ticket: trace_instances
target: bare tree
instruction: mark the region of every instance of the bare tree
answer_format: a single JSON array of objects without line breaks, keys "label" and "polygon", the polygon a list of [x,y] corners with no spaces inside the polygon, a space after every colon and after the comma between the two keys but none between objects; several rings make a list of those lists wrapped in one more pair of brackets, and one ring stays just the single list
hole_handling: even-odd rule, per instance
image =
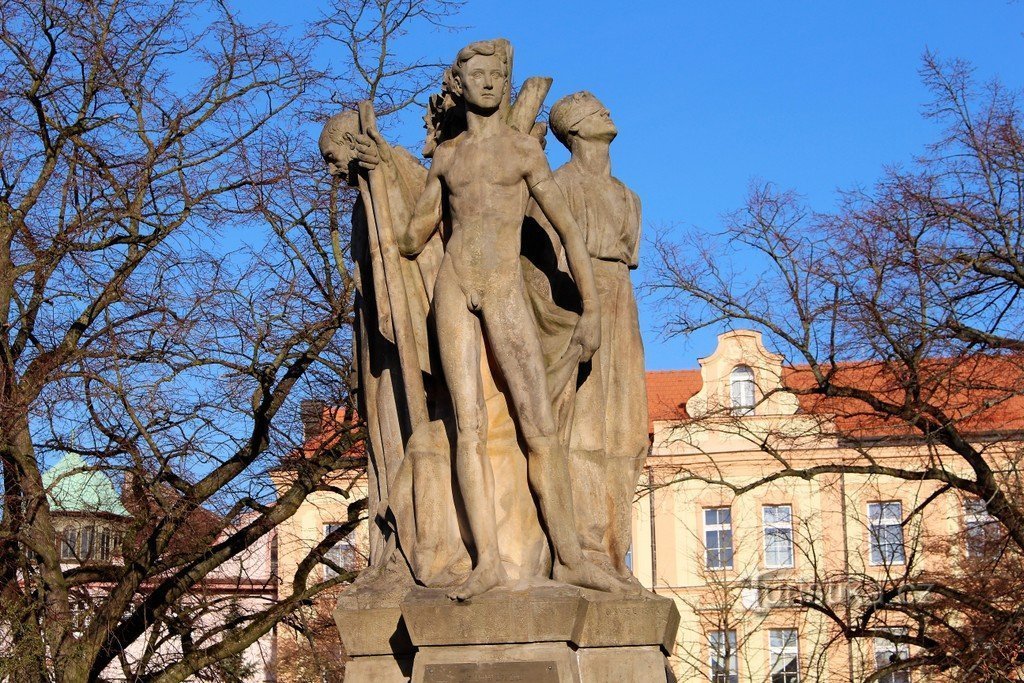
[{"label": "bare tree", "polygon": [[[1024,521],[1019,464],[1024,432],[1024,305],[1024,141],[1017,95],[995,82],[979,87],[963,62],[944,63],[928,54],[921,73],[935,97],[926,115],[943,126],[943,137],[908,167],[891,170],[872,188],[845,193],[836,211],[817,215],[803,206],[798,196],[767,184],[755,186],[746,207],[730,217],[721,235],[663,236],[655,243],[661,258],[647,288],[668,305],[666,328],[675,335],[740,322],[764,330],[789,363],[784,387],[762,391],[764,401],[776,390],[797,394],[803,414],[816,419],[810,433],[759,434],[756,442],[773,464],[759,480],[737,484],[723,471],[698,474],[741,494],[787,478],[863,475],[934,486],[934,492],[906,514],[906,523],[929,513],[936,500],[953,493],[981,505],[1005,535],[1005,550],[985,577],[960,570],[892,577],[877,587],[878,600],[848,614],[809,599],[808,607],[822,609],[848,639],[885,637],[914,649],[914,656],[875,677],[901,669],[921,667],[981,681],[1020,681],[1022,659],[1019,641],[1024,616],[1012,594],[999,588],[1018,577],[1024,542]],[[794,460],[790,450],[796,439],[829,438],[840,445],[834,461],[810,464]],[[896,635],[881,627],[896,614],[910,626]],[[904,448],[906,457],[890,459],[879,454],[893,447]],[[722,422],[727,413],[707,417]]]},{"label": "bare tree", "polygon": [[[314,39],[291,40],[283,27],[245,25],[225,3],[203,0],[12,0],[0,6],[0,464],[4,478],[0,529],[0,679],[82,681],[115,674],[129,680],[178,681],[223,665],[320,592],[353,578],[344,568],[328,581],[315,572],[330,548],[365,518],[365,501],[352,500],[348,521],[313,548],[276,602],[232,612],[202,589],[227,561],[237,561],[297,510],[310,492],[331,487],[339,469],[360,467],[350,454],[362,435],[358,424],[340,422],[318,448],[290,461],[295,479],[278,497],[265,474],[300,445],[299,402],[311,396],[343,406],[349,399],[352,280],[346,252],[351,195],[326,176],[305,112],[323,108],[328,75],[313,64]],[[55,519],[41,476],[49,455],[74,450],[94,469],[117,479],[133,512],[115,562],[61,563]],[[383,8],[385,39],[354,44],[344,63],[389,65],[391,42],[421,16],[433,21],[452,5],[424,0],[391,15],[380,2],[349,3],[352,12]],[[424,87],[384,67],[372,81],[378,101],[394,94],[395,109]],[[213,610],[229,616],[218,621],[198,617]]]},{"label": "bare tree", "polygon": [[420,57],[403,58],[399,50],[400,40],[409,30],[410,26],[427,25],[439,30],[452,28],[448,22],[464,4],[464,0],[434,0],[430,3],[419,0],[332,0],[322,19],[313,26],[317,35],[341,48],[343,60],[346,66],[341,75],[350,88],[349,92],[335,94],[335,99],[344,105],[353,105],[356,100],[346,99],[355,94],[358,100],[369,99],[380,116],[399,111],[419,101],[423,94],[436,86],[437,76],[445,64]]}]

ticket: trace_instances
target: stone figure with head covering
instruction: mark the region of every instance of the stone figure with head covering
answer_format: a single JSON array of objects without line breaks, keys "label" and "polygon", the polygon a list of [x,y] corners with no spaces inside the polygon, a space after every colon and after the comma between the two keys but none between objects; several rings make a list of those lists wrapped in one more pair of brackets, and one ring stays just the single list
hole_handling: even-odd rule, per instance
[{"label": "stone figure with head covering", "polygon": [[580,366],[575,393],[568,401],[571,405],[568,432],[570,463],[578,531],[587,555],[596,562],[609,563],[620,576],[632,577],[627,558],[631,543],[632,500],[648,446],[648,420],[643,347],[630,271],[637,267],[641,219],[639,197],[611,173],[610,145],[618,133],[608,110],[591,92],[581,91],[562,98],[551,107],[549,121],[554,136],[571,152],[571,159],[553,174],[585,239],[597,285],[601,312],[602,344],[593,357]]}]

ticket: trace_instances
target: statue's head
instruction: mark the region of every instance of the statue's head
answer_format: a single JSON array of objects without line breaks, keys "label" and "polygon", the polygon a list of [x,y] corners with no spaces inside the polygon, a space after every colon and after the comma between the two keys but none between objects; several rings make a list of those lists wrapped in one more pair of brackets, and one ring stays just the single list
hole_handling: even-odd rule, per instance
[{"label": "statue's head", "polygon": [[561,98],[552,106],[549,117],[549,125],[556,138],[571,151],[574,138],[610,142],[617,136],[617,130],[611,118],[609,110],[589,91],[581,91]]},{"label": "statue's head", "polygon": [[460,50],[451,68],[451,87],[454,94],[459,97],[470,107],[487,111],[491,111],[507,105],[509,90],[511,48],[507,40],[501,39],[474,42]]},{"label": "statue's head", "polygon": [[356,176],[352,166],[356,158],[355,146],[353,139],[359,131],[359,117],[357,111],[349,110],[332,116],[326,123],[319,137],[319,146],[322,157],[328,165],[330,174],[348,180]]}]

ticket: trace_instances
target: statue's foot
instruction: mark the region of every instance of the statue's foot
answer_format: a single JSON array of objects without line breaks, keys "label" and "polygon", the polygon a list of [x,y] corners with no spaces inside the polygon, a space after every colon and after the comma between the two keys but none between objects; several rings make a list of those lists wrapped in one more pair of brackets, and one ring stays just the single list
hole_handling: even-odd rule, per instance
[{"label": "statue's foot", "polygon": [[481,564],[474,568],[467,579],[458,588],[446,594],[451,600],[464,601],[479,595],[507,582],[507,578],[502,565],[498,562],[493,564]]},{"label": "statue's foot", "polygon": [[588,561],[581,561],[578,565],[572,566],[556,563],[553,569],[553,578],[557,581],[572,585],[605,592],[622,593],[632,593],[637,592],[636,586],[628,580],[621,577],[614,573],[607,571]]}]

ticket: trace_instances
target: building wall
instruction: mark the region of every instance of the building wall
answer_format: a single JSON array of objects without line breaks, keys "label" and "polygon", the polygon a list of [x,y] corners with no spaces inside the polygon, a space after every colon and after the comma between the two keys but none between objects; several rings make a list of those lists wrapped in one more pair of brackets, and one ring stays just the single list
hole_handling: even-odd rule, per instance
[{"label": "building wall", "polygon": [[[234,609],[238,614],[253,613],[267,609],[277,600],[277,586],[273,563],[274,535],[269,534],[261,538],[248,549],[217,568],[190,594],[180,601],[182,621],[189,623],[190,636],[199,641],[205,631],[218,628]],[[158,669],[180,659],[180,639],[165,633],[155,636],[148,631],[125,648],[124,658],[133,665],[143,657],[148,658],[150,670]],[[241,653],[242,664],[249,673],[245,680],[249,683],[261,683],[276,680],[275,635],[271,632],[259,638]],[[59,513],[54,516],[54,523],[60,538],[67,529],[106,528],[120,535],[126,520],[113,520],[108,516],[101,517],[78,514]],[[90,600],[101,600],[110,586],[98,584],[86,587],[75,617],[88,618]],[[116,660],[104,670],[103,679],[109,681],[126,681],[125,673]],[[117,549],[108,561],[115,563],[123,562]],[[79,563],[68,561],[61,566],[67,569]],[[149,650],[153,642],[161,642],[154,652]],[[103,560],[95,558],[87,561],[99,563]]]},{"label": "building wall", "polygon": [[[963,528],[963,500],[953,492],[937,495],[938,482],[912,482],[883,476],[825,474],[812,479],[784,478],[746,492],[736,491],[787,465],[794,469],[840,462],[865,464],[868,458],[884,466],[920,469],[925,463],[940,461],[953,472],[958,459],[921,445],[880,445],[864,453],[838,444],[828,420],[798,412],[796,402],[771,391],[781,386],[781,359],[765,351],[757,334],[744,331],[723,335],[714,356],[701,360],[702,389],[686,403],[687,417],[653,422],[652,446],[634,508],[633,572],[646,587],[675,598],[682,617],[673,665],[680,681],[708,681],[710,672],[709,631],[736,630],[738,649],[738,681],[770,681],[768,641],[770,629],[796,629],[799,635],[800,681],[860,681],[875,668],[872,642],[847,643],[827,616],[792,604],[799,591],[817,591],[842,614],[846,601],[871,600],[870,580],[894,576],[922,576],[929,571],[956,567],[966,554],[959,539]],[[911,516],[903,530],[906,563],[887,566],[870,563],[868,504],[899,501],[903,518],[927,500],[927,514]],[[791,505],[794,552],[792,568],[766,567],[763,506]],[[727,507],[731,514],[733,560],[731,569],[708,569],[703,509]],[[729,372],[740,363],[755,368],[759,404],[752,415],[729,415]]]},{"label": "building wall", "polygon": [[[280,624],[277,629],[275,646],[278,654],[277,679],[280,683],[300,683],[311,680],[337,681],[343,675],[345,656],[331,615],[338,593],[343,586],[320,594],[313,605],[300,608],[292,620],[302,625],[304,634],[287,624]],[[289,595],[297,569],[313,548],[324,539],[328,525],[345,523],[349,518],[349,505],[368,496],[365,476],[348,471],[337,475],[330,483],[332,487],[349,493],[347,498],[334,491],[317,491],[310,494],[295,513],[277,527],[277,569],[281,582],[281,595]],[[365,510],[361,514],[363,520],[352,533],[347,544],[337,545],[334,557],[340,565],[353,570],[366,567],[369,548],[369,528]],[[280,495],[290,485],[291,475],[286,468],[273,473],[274,483]],[[332,576],[326,566],[318,565],[310,572],[308,584],[319,582]]]},{"label": "building wall", "polygon": [[[282,591],[289,592],[299,564],[324,537],[328,525],[345,523],[349,514],[349,505],[367,497],[366,478],[347,472],[337,476],[330,484],[336,488],[348,492],[348,499],[333,491],[315,491],[306,498],[295,514],[277,527],[277,553],[278,571],[282,581]],[[350,539],[353,560],[352,569],[358,569],[366,566],[369,543],[369,524],[364,521],[355,530]],[[280,492],[288,486],[289,476],[286,470],[275,474],[275,484]],[[310,580],[323,580],[327,568],[320,566],[313,570]]]},{"label": "building wall", "polygon": [[[122,656],[133,665],[144,658],[151,672],[180,659],[182,636],[201,642],[206,633],[217,629],[231,613],[242,614],[265,610],[277,600],[277,578],[275,562],[275,533],[271,532],[257,540],[246,550],[218,567],[178,603],[178,632],[147,633],[127,646]],[[96,469],[88,469],[84,460],[76,454],[65,454],[44,476],[63,569],[67,570],[80,564],[123,564],[122,548],[131,548],[132,514],[122,504],[121,495],[108,475]],[[271,681],[275,678],[275,645],[273,632],[260,638],[241,653],[242,662],[251,673],[245,678],[248,683]],[[72,618],[83,624],[91,618],[90,612],[112,587],[108,584],[97,582],[79,587],[72,598]],[[200,510],[180,534],[180,542],[196,549],[196,543],[203,544],[213,528],[210,524],[221,521],[209,510]],[[103,673],[104,680],[123,681],[126,675],[116,659]],[[234,522],[241,527],[253,520],[254,514],[241,516]],[[84,540],[83,531],[89,535],[91,542]],[[0,649],[5,640],[0,633]]]}]

